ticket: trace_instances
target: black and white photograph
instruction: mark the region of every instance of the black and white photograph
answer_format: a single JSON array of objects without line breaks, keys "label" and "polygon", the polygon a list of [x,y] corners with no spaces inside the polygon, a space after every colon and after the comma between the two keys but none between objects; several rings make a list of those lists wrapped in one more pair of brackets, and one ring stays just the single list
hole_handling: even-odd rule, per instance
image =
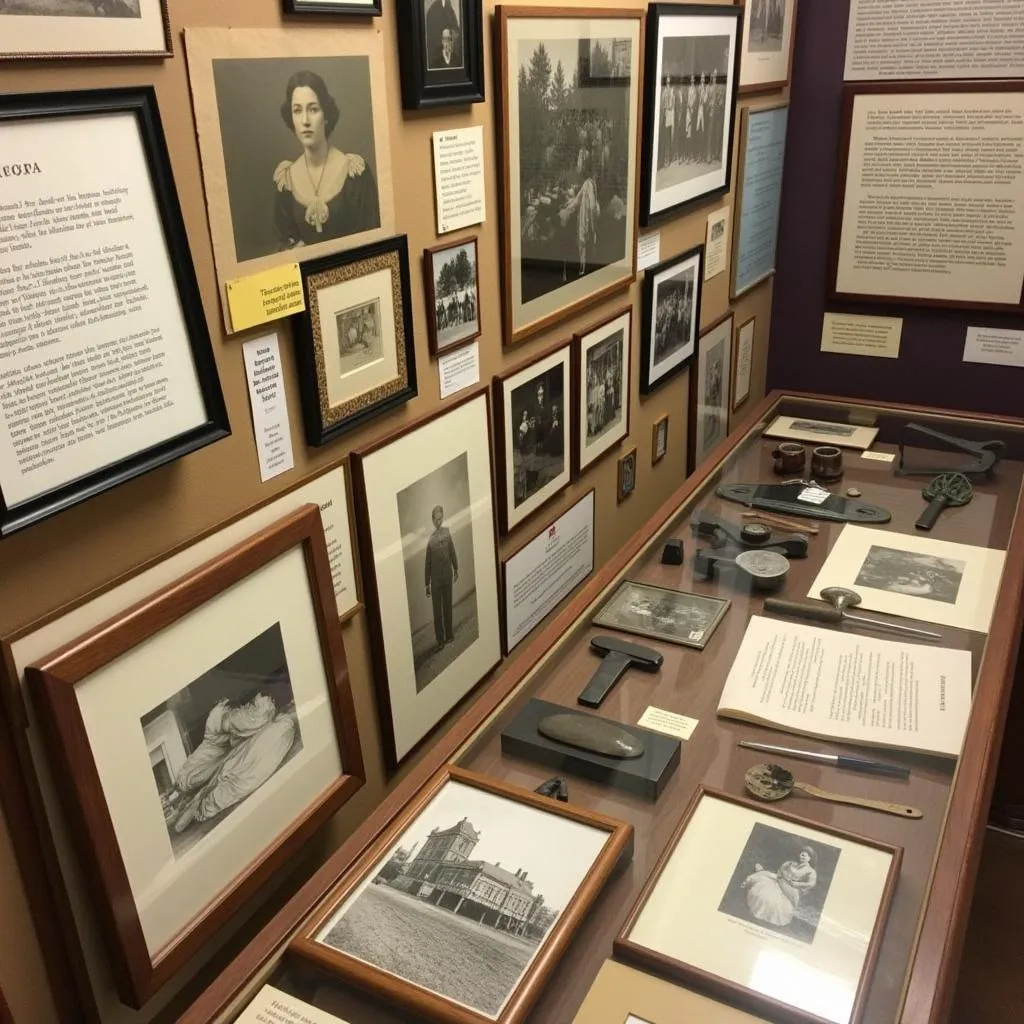
[{"label": "black and white photograph", "polygon": [[876,545],[872,545],[857,575],[854,585],[861,586],[953,605],[956,604],[967,566],[965,561]]},{"label": "black and white photograph", "polygon": [[141,717],[141,724],[174,858],[180,858],[229,817],[246,800],[302,750],[302,738],[280,624],[275,624]]},{"label": "black and white photograph", "polygon": [[382,0],[283,0],[286,13],[301,14],[315,14],[336,15],[343,14],[361,16],[376,16],[381,14],[381,6]]},{"label": "black and white photograph", "polygon": [[625,332],[620,328],[614,334],[590,348],[586,353],[585,384],[587,399],[586,434],[585,446],[593,445],[605,434],[620,424],[622,420],[624,405],[622,363],[623,348],[625,343]]},{"label": "black and white photograph", "polygon": [[513,507],[518,508],[562,474],[565,468],[565,383],[563,367],[559,365],[540,373],[532,379],[511,390],[512,421],[514,428],[513,464],[514,489],[512,499]]},{"label": "black and white photograph", "polygon": [[462,26],[464,20],[461,9],[462,0],[412,0],[422,4],[424,11],[424,57],[428,71],[441,71],[457,70],[463,68],[463,49]]},{"label": "black and white photograph", "polygon": [[731,406],[729,391],[731,379],[733,332],[734,316],[729,312],[700,336],[696,373],[691,375],[688,473],[692,472],[728,434],[729,413]]},{"label": "black and white photograph", "polygon": [[765,431],[766,437],[823,444],[831,444],[861,450],[867,449],[874,443],[879,431],[878,426],[865,426],[828,421],[823,421],[785,415],[779,415],[774,418]]},{"label": "black and white photograph", "polygon": [[336,326],[339,350],[339,374],[343,376],[363,366],[382,358],[383,352],[381,315],[379,299],[346,308],[336,314]]},{"label": "black and white photograph", "polygon": [[141,18],[140,0],[1,0],[0,5],[0,16],[96,18]]},{"label": "black and white photograph", "polygon": [[825,435],[840,438],[852,438],[856,432],[858,428],[852,425],[819,421],[794,420],[791,425],[791,429],[805,431],[819,435]]},{"label": "black and white photograph", "polygon": [[465,452],[399,491],[396,496],[402,543],[416,690],[421,692],[478,639],[477,599],[468,462]]},{"label": "black and white photograph", "polygon": [[657,463],[667,454],[669,415],[664,415],[657,420],[653,426],[652,431],[652,465]]},{"label": "black and white photograph", "polygon": [[482,27],[483,19],[483,0],[409,0],[402,8],[402,17],[398,19],[399,66],[403,108],[409,110],[476,103],[484,100]]},{"label": "black and white photograph", "polygon": [[627,308],[619,311],[603,322],[591,327],[574,338],[576,369],[574,375],[576,421],[574,427],[574,462],[577,472],[587,468],[608,452],[629,433],[632,310]]},{"label": "black and white photograph", "polygon": [[641,388],[644,393],[649,393],[685,367],[696,353],[702,288],[704,247],[700,245],[681,256],[672,258],[647,271],[643,285],[644,316]]},{"label": "black and white photograph", "polygon": [[635,491],[636,483],[637,457],[637,449],[633,448],[619,459],[617,477],[617,503],[621,503]]},{"label": "black and white photograph", "polygon": [[749,0],[750,8],[749,14],[750,24],[748,48],[751,53],[773,52],[777,53],[782,50],[785,33],[786,0]]},{"label": "black and white photograph", "polygon": [[424,267],[432,350],[437,354],[466,343],[481,334],[477,261],[477,240],[474,238],[454,245],[425,250]]},{"label": "black and white photograph", "polygon": [[701,649],[705,646],[730,605],[729,601],[625,580],[595,617],[594,624]]}]

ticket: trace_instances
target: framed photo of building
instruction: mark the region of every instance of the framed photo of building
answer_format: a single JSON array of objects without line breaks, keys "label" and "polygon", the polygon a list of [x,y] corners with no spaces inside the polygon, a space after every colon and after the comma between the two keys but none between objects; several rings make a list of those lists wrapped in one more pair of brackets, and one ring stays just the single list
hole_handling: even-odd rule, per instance
[{"label": "framed photo of building", "polygon": [[496,80],[499,84],[502,191],[502,247],[504,334],[506,345],[516,343],[627,286],[635,278],[640,86],[640,10],[588,9],[577,14],[566,8],[512,7],[496,7]]},{"label": "framed photo of building", "polygon": [[617,445],[629,432],[631,382],[630,378],[632,323],[632,308],[628,307],[574,337],[574,425],[573,434],[574,472],[582,472]]},{"label": "framed photo of building", "polygon": [[294,318],[297,367],[307,444],[320,446],[417,395],[408,256],[406,236],[397,237],[300,265],[307,310]]},{"label": "framed photo of building", "polygon": [[80,858],[96,882],[92,891],[122,1000],[139,1008],[225,924],[362,784],[364,773],[329,563],[318,507],[307,504],[24,671],[41,712],[50,757]]},{"label": "framed photo of building", "polygon": [[663,217],[677,214],[690,204],[724,195],[730,188],[734,127],[738,82],[742,8],[717,4],[687,4],[653,3],[648,6],[646,34],[644,125],[641,167],[641,223],[646,226]]},{"label": "framed photo of building", "polygon": [[631,825],[448,765],[437,774],[360,859],[326,900],[326,906],[291,944],[293,952],[418,1017],[443,1024],[457,1019],[465,1024],[518,1024],[526,1018],[548,975],[570,941],[577,923],[591,906],[619,861],[631,856]]},{"label": "framed photo of building", "polygon": [[[877,957],[901,862],[902,849],[780,812],[700,786],[613,944],[617,957],[684,983],[695,981],[702,989],[771,1019],[820,1024],[856,1024],[861,1019],[867,988]],[[777,959],[787,966],[784,985],[775,972],[760,967]],[[678,906],[685,897],[691,927],[678,928]]]},{"label": "framed photo of building", "polygon": [[745,6],[740,69],[740,93],[745,94],[785,88],[789,83],[795,28],[797,0],[752,0]]},{"label": "framed photo of building", "polygon": [[634,492],[636,486],[637,464],[637,450],[635,447],[620,457],[617,464],[617,503],[620,504]]},{"label": "framed photo of building", "polygon": [[424,251],[423,263],[428,329],[431,351],[435,356],[468,343],[480,335],[482,330],[479,292],[477,239],[475,236],[458,242],[429,248]]},{"label": "framed photo of building", "polygon": [[362,577],[386,757],[390,767],[397,767],[437,724],[501,661],[497,543],[494,516],[488,395],[478,388],[429,416],[350,456],[363,570]]},{"label": "framed photo of building", "polygon": [[398,25],[399,64],[403,109],[409,110],[476,103],[484,100],[483,49],[483,19],[482,0],[414,0],[403,10]]},{"label": "framed photo of building", "polygon": [[664,261],[646,271],[642,288],[643,320],[641,336],[641,368],[640,389],[643,394],[649,394],[687,366],[697,352],[703,278],[704,246],[699,245],[688,251]]},{"label": "framed photo of building", "polygon": [[493,379],[495,415],[496,449],[498,455],[498,502],[499,524],[503,534],[511,531],[565,488],[571,481],[572,409],[571,389],[572,346],[564,344],[537,357],[515,370]]},{"label": "framed photo of building", "polygon": [[362,16],[379,16],[381,12],[382,0],[284,0],[284,8],[286,13],[299,14],[322,14],[335,15],[340,14]]},{"label": "framed photo of building", "polygon": [[698,649],[704,648],[730,606],[730,601],[624,580],[594,618],[593,624]]},{"label": "framed photo of building", "polygon": [[731,403],[730,395],[734,317],[731,311],[701,334],[697,355],[696,372],[691,372],[689,409],[690,421],[688,433],[688,474],[692,473],[728,434]]}]

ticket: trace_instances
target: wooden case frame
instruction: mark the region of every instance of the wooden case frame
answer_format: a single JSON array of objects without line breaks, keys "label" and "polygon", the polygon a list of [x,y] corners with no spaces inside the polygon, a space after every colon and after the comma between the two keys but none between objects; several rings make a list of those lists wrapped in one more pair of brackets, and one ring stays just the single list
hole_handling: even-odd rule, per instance
[{"label": "wooden case frame", "polygon": [[[431,354],[436,358],[470,343],[482,334],[482,314],[480,298],[478,235],[424,249],[423,260],[424,289],[426,305],[429,347]],[[434,260],[437,254],[469,244],[473,246],[475,262],[474,271],[475,278],[477,331],[443,347],[438,344],[436,316],[436,298],[434,280]]]},{"label": "wooden case frame", "polygon": [[[306,505],[50,655],[44,662],[26,668],[26,680],[37,692],[47,713],[41,716],[47,745],[66,814],[76,833],[81,857],[95,880],[94,902],[120,995],[128,1005],[138,1008],[181,969],[210,937],[240,910],[248,901],[365,782],[365,774],[325,541],[316,505]],[[313,607],[337,739],[342,752],[343,774],[316,802],[300,811],[291,825],[154,957],[149,952],[75,691],[77,684],[147,639],[185,617],[275,559],[301,546],[313,598]]]}]

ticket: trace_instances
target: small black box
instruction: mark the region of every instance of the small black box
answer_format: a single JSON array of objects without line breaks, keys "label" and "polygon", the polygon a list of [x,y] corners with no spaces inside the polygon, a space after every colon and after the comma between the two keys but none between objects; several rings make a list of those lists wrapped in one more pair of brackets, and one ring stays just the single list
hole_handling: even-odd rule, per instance
[{"label": "small black box", "polygon": [[661,557],[661,563],[671,565],[683,565],[684,557],[683,541],[679,539],[671,539],[665,543]]}]

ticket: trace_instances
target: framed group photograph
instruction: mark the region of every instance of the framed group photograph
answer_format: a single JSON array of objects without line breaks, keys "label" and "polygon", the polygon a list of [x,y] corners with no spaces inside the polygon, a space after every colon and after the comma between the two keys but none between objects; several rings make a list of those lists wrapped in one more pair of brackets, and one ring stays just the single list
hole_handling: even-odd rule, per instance
[{"label": "framed group photograph", "polygon": [[424,251],[423,263],[428,329],[431,352],[436,356],[470,342],[481,334],[477,237],[429,248]]},{"label": "framed group photograph", "polygon": [[121,999],[139,1008],[272,878],[316,831],[363,783],[364,771],[326,545],[317,505],[305,505],[24,670],[41,715],[49,754],[80,859],[95,880],[93,895]]},{"label": "framed group photograph", "polygon": [[486,389],[476,389],[437,412],[350,456],[363,570],[362,576],[386,759],[390,767],[396,768],[432,729],[501,661],[497,543],[493,502],[489,405]]},{"label": "framed group photograph", "polygon": [[637,465],[637,449],[634,447],[620,457],[617,464],[617,503],[620,504],[634,492],[636,487]]},{"label": "framed group photograph", "polygon": [[496,80],[500,83],[499,128],[501,148],[503,306],[505,343],[513,344],[628,286],[635,276],[637,173],[640,91],[640,10],[590,9],[576,14],[565,8],[511,7],[496,7]]},{"label": "framed group photograph", "polygon": [[616,446],[629,433],[632,307],[619,311],[608,319],[575,336],[574,341],[575,422],[574,427],[574,470],[580,473]]},{"label": "framed group photograph", "polygon": [[[899,875],[902,849],[780,812],[700,786],[681,822],[628,915],[614,946],[617,957],[715,995],[770,1019],[817,1024],[858,1024]],[[679,907],[685,900],[689,927],[679,928]],[[784,965],[784,976],[765,966]]]},{"label": "framed group photograph", "polygon": [[688,433],[688,474],[692,473],[728,434],[731,405],[730,393],[734,318],[731,311],[701,334],[695,372],[691,372],[689,409],[690,421]]},{"label": "framed group photograph", "polygon": [[730,189],[735,115],[737,97],[742,8],[717,4],[651,3],[648,8],[646,28],[645,88],[640,217],[645,226],[664,216],[678,214],[690,204],[724,195]]},{"label": "framed group photograph", "polygon": [[742,42],[742,55],[740,67],[740,92],[744,94],[783,88],[789,84],[793,47],[797,0],[749,0],[745,7]]},{"label": "framed group photograph", "polygon": [[294,337],[304,426],[308,445],[321,446],[374,417],[405,402],[417,394],[407,241],[404,235],[300,265],[306,310],[294,318]]},{"label": "framed group photograph", "polygon": [[477,103],[484,100],[483,47],[483,0],[411,0],[398,22],[399,66],[403,109],[410,110]]},{"label": "framed group photograph", "polygon": [[702,650],[710,640],[714,631],[730,607],[729,601],[631,581],[623,581],[594,618],[593,624]]},{"label": "framed group photograph", "polygon": [[644,279],[642,293],[641,368],[640,391],[648,395],[685,368],[697,352],[704,271],[704,245],[699,245],[688,251],[670,258],[647,270]]},{"label": "framed group photograph", "polygon": [[381,15],[382,0],[283,0],[286,13],[299,14],[313,14],[371,16],[377,16]]},{"label": "framed group photograph", "polygon": [[498,455],[498,514],[502,534],[511,531],[567,486],[571,479],[571,415],[572,345],[565,344],[540,355],[519,368],[493,379],[495,417],[496,449]]},{"label": "framed group photograph", "polygon": [[667,453],[669,417],[666,413],[654,422],[652,429],[652,466],[661,461]]},{"label": "framed group photograph", "polygon": [[605,816],[448,765],[437,774],[367,851],[326,900],[326,906],[292,942],[291,951],[412,1015],[439,1024],[517,1024],[524,1020],[579,924],[619,863],[631,856],[632,827]]},{"label": "framed group photograph", "polygon": [[750,394],[755,334],[756,318],[752,317],[737,328],[733,364],[732,409],[737,409],[746,401]]}]

